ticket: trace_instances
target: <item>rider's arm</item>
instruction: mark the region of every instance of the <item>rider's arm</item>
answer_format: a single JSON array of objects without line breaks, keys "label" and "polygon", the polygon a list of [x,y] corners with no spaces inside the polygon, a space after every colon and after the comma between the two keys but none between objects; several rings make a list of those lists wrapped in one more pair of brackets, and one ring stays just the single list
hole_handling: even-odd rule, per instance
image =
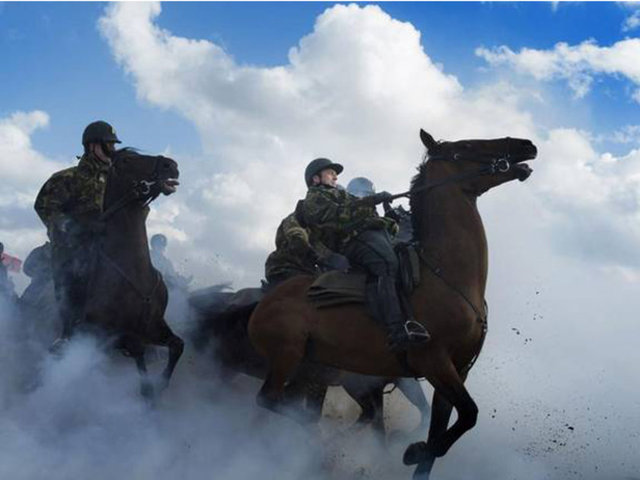
[{"label": "rider's arm", "polygon": [[304,221],[308,227],[319,226],[329,224],[337,225],[348,222],[350,218],[348,204],[346,196],[336,189],[327,189],[319,187],[309,189],[302,208]]},{"label": "rider's arm", "polygon": [[47,228],[50,233],[54,230],[63,230],[62,225],[67,216],[65,210],[71,198],[70,175],[66,170],[51,177],[43,186],[37,196],[34,207],[38,215]]}]

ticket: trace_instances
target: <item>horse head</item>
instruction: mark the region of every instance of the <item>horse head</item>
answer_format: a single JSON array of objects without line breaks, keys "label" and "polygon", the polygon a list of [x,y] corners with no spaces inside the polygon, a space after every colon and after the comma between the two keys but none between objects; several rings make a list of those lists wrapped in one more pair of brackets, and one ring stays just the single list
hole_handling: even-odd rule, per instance
[{"label": "horse head", "polygon": [[138,200],[148,203],[161,194],[168,195],[175,192],[179,184],[178,180],[179,174],[177,162],[170,158],[160,155],[154,156],[144,155],[131,148],[124,148],[114,153],[112,161],[112,167],[105,199],[105,208],[111,206],[115,200],[126,198],[132,200]]},{"label": "horse head", "polygon": [[427,150],[427,158],[431,168],[431,177],[442,180],[442,184],[449,183],[456,183],[466,193],[478,196],[490,189],[503,183],[516,179],[523,181],[527,179],[533,170],[524,162],[535,158],[537,154],[537,149],[531,140],[507,137],[495,139],[477,139],[453,141],[435,141],[431,135],[421,129],[420,137]]}]

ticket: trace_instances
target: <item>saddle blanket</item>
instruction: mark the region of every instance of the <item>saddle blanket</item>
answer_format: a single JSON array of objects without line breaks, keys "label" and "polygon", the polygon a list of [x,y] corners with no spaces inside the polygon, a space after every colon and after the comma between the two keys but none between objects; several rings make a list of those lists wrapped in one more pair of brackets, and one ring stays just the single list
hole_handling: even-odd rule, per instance
[{"label": "saddle blanket", "polygon": [[348,274],[337,271],[329,271],[320,275],[308,289],[307,295],[310,301],[318,308],[328,307],[350,303],[365,303],[365,297],[366,275],[362,273],[352,273]]},{"label": "saddle blanket", "polygon": [[[366,299],[366,284],[367,278],[364,273],[345,273],[337,271],[329,271],[320,275],[309,288],[307,294],[310,301],[318,308],[328,307],[350,303],[364,303]],[[395,246],[399,266],[398,277],[398,283],[401,290],[405,295],[409,296],[420,281],[420,274],[419,259],[414,244],[403,243]]]}]

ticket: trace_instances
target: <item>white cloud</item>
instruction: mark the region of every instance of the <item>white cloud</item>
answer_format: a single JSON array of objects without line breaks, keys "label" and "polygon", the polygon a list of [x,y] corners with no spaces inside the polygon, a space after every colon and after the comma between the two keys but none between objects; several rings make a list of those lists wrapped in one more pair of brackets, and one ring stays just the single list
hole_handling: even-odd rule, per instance
[{"label": "white cloud", "polygon": [[[640,151],[632,150],[626,155],[617,158],[608,153],[600,154],[593,149],[590,138],[586,133],[570,129],[560,129],[550,132],[548,139],[539,146],[546,152],[546,161],[536,173],[535,189],[555,220],[551,233],[556,245],[564,254],[577,257],[588,263],[594,263],[609,271],[627,271],[631,268],[640,273],[640,255],[636,247],[640,240]],[[625,279],[635,278],[625,273]]]},{"label": "white cloud", "polygon": [[[640,64],[637,60],[640,56],[640,39],[630,38],[615,43],[609,47],[600,47],[592,39],[573,46],[563,42],[556,44],[552,50],[542,50],[523,48],[517,53],[506,46],[495,47],[491,49],[482,47],[476,49],[476,54],[492,65],[500,65],[505,64],[512,67],[519,72],[531,75],[538,80],[552,80],[557,78],[566,80],[577,98],[582,98],[588,93],[595,77],[601,74],[625,77],[636,86],[640,85]],[[637,92],[633,94],[634,100],[639,101]]]},{"label": "white cloud", "polygon": [[[338,5],[328,9],[317,18],[313,31],[289,51],[289,63],[267,69],[237,64],[228,52],[210,41],[177,37],[156,24],[162,9],[157,3],[111,5],[99,24],[119,63],[131,77],[139,97],[152,104],[180,112],[199,129],[206,158],[181,164],[184,187],[174,200],[182,202],[181,214],[164,226],[187,234],[179,237],[182,247],[205,259],[212,240],[229,265],[235,265],[235,284],[255,284],[262,273],[262,263],[272,245],[276,225],[305,193],[301,175],[307,162],[317,156],[326,156],[346,164],[343,183],[353,176],[369,176],[380,189],[404,191],[422,152],[416,134],[421,126],[443,139],[513,136],[532,138],[542,147],[531,189],[539,189],[540,197],[554,213],[551,217],[562,221],[563,243],[585,229],[579,218],[595,208],[602,212],[589,237],[602,251],[595,260],[605,266],[637,267],[637,261],[609,248],[608,238],[633,218],[635,181],[616,172],[594,171],[600,157],[587,134],[569,129],[544,132],[537,129],[531,115],[522,108],[523,99],[531,99],[531,92],[520,90],[506,82],[466,90],[455,77],[433,63],[420,44],[420,34],[411,24],[397,21],[376,6]],[[561,43],[551,52],[524,49],[519,55],[505,47],[477,52],[493,64],[508,62],[542,80],[564,76],[578,94],[585,94],[591,82],[594,68],[611,73],[626,67],[629,76],[640,81],[634,65],[622,61],[638,47],[634,40],[603,49],[588,41],[575,48]],[[638,240],[636,228],[627,229],[619,238],[630,244]],[[620,217],[606,215],[607,208],[613,208]],[[211,274],[209,266],[201,275]]]},{"label": "white cloud", "polygon": [[0,220],[0,237],[4,243],[7,252],[24,258],[32,247],[45,240],[45,233],[33,208],[33,202],[39,189],[47,178],[55,171],[64,167],[47,158],[32,146],[31,135],[39,129],[46,128],[49,124],[49,116],[40,110],[31,112],[16,112],[7,117],[0,118],[0,168],[3,180],[0,184],[0,205],[2,209],[2,216]]},{"label": "white cloud", "polygon": [[343,183],[353,176],[369,175],[381,189],[404,191],[422,154],[417,131],[422,126],[439,138],[521,136],[530,135],[534,130],[529,114],[518,111],[519,95],[507,85],[492,86],[478,91],[465,91],[456,78],[433,63],[420,44],[420,33],[411,24],[395,20],[376,6],[338,5],[327,10],[316,19],[314,30],[289,51],[289,63],[268,69],[239,64],[220,47],[208,41],[178,37],[156,25],[161,9],[157,3],[111,5],[99,24],[117,60],[134,82],[138,96],[148,103],[180,112],[199,129],[206,158],[195,165],[181,165],[183,184],[199,186],[190,191],[180,190],[189,211],[207,220],[192,237],[194,249],[216,238],[228,256],[252,263],[250,277],[238,281],[256,283],[278,223],[306,192],[302,177],[305,165],[316,156],[326,156],[346,164]]},{"label": "white cloud", "polygon": [[614,142],[623,144],[634,143],[640,144],[640,125],[625,125],[612,133],[610,136],[610,140]]},{"label": "white cloud", "polygon": [[[631,15],[627,17],[623,23],[622,31],[626,32],[637,29],[640,25],[640,8],[631,13]],[[633,2],[636,6],[637,9],[637,2]]]}]

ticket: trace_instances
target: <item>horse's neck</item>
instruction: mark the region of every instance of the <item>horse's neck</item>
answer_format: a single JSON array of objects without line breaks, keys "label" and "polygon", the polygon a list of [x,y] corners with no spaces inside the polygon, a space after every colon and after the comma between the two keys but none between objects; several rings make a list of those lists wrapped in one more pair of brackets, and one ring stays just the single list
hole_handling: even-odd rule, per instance
[{"label": "horse's neck", "polygon": [[[421,245],[429,262],[446,281],[471,299],[476,305],[484,300],[488,266],[487,242],[482,221],[477,208],[475,198],[468,197],[455,185],[447,185],[434,190],[424,198],[422,228],[419,233]],[[423,279],[433,275],[427,266],[421,265]]]},{"label": "horse's neck", "polygon": [[134,207],[124,209],[112,216],[108,223],[107,234],[107,240],[105,244],[106,253],[133,277],[141,280],[151,275],[151,263],[147,241],[146,220],[148,208]]}]

